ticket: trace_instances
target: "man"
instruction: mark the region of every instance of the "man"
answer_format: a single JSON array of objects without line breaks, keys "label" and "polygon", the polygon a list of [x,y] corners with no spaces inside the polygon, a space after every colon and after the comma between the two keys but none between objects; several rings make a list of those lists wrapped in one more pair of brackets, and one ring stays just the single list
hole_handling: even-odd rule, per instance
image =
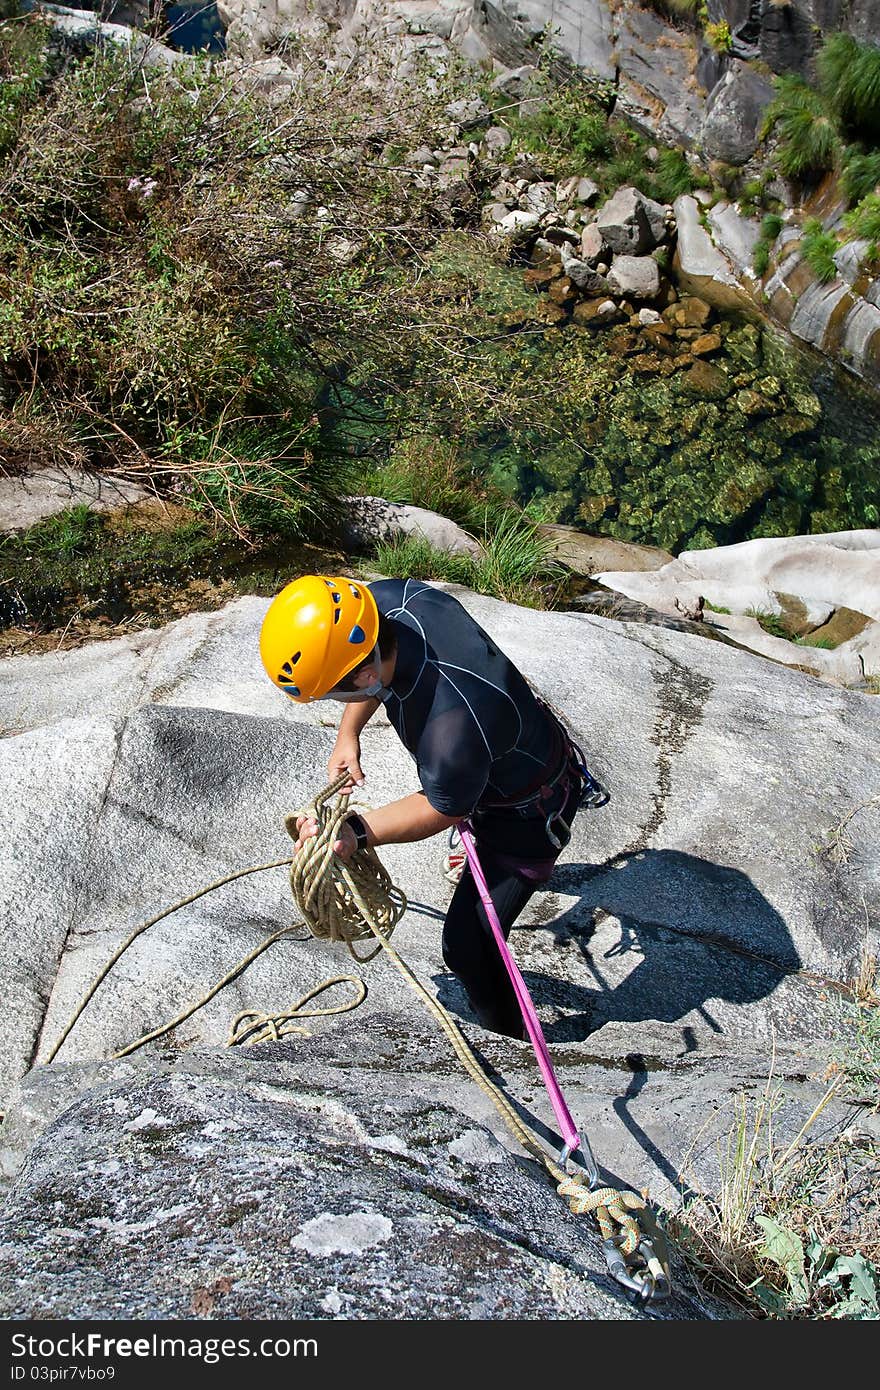
[{"label": "man", "polygon": [[[347,704],[327,769],[330,778],[349,773],[348,791],[364,783],[359,735],[380,704],[415,761],[422,790],[346,821],[333,850],[346,861],[360,848],[427,839],[468,819],[505,938],[537,886],[546,881],[569,837],[574,814],[585,799],[597,805],[608,796],[588,774],[581,756],[557,718],[535,695],[523,676],[453,596],[417,580],[383,580],[369,585],[345,577],[305,576],[287,586],[271,603],[260,634],[261,657],[270,679],[298,703],[329,698]],[[446,914],[442,943],[444,962],[460,980],[482,1025],[519,1039],[525,1036],[519,1007],[469,869],[464,868]],[[298,823],[300,845],[318,829],[314,820],[302,816]]]}]

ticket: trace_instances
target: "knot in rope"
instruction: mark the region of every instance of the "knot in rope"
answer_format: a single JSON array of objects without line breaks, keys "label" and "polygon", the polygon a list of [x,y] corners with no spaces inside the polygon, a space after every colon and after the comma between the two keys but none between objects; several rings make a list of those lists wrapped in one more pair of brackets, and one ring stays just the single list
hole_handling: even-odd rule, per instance
[{"label": "knot in rope", "polygon": [[292,893],[310,933],[317,939],[345,942],[353,958],[360,963],[369,962],[381,949],[380,943],[368,955],[358,955],[352,946],[353,941],[381,936],[387,941],[406,910],[407,901],[371,848],[357,851],[346,864],[333,852],[333,846],[352,807],[349,796],[333,795],[350,780],[347,771],[325,787],[306,808],[287,817],[284,823],[293,840],[298,840],[297,819],[305,814],[317,821],[317,835],[309,838],[300,846],[291,863],[290,880]]},{"label": "knot in rope", "polygon": [[[642,1234],[636,1217],[627,1213],[626,1207],[631,1211],[645,1210],[646,1203],[639,1195],[626,1189],[622,1190],[604,1187],[591,1190],[579,1174],[573,1174],[557,1185],[557,1193],[568,1200],[571,1211],[577,1216],[593,1212],[599,1225],[603,1240],[614,1239],[624,1257],[632,1255],[638,1248],[642,1239]],[[615,1234],[615,1223],[621,1229]]]}]

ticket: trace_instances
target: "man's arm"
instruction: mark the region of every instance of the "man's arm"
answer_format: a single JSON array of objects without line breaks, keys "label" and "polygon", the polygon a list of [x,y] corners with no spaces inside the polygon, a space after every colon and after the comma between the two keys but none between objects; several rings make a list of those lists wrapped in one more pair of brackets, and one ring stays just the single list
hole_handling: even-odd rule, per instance
[{"label": "man's arm", "polygon": [[[359,813],[367,831],[370,846],[419,841],[448,829],[461,818],[444,815],[431,806],[423,792],[418,792],[366,813]],[[334,852],[346,862],[356,850],[356,837],[352,828],[344,823],[340,829],[340,838],[333,844]],[[294,852],[308,839],[317,834],[317,824],[314,818],[301,817],[298,822],[299,838]]]},{"label": "man's arm", "polygon": [[349,794],[355,787],[363,784],[364,776],[360,763],[360,733],[382,702],[372,699],[350,704],[345,707],[335,744],[328,762],[328,778],[331,782],[345,771],[349,772],[351,779],[350,784],[342,788],[342,794]]}]

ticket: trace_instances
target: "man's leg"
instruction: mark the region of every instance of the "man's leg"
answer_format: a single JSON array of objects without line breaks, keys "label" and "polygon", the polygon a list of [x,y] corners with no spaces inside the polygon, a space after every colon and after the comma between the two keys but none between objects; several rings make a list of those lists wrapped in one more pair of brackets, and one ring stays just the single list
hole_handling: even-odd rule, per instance
[{"label": "man's leg", "polygon": [[[442,941],[443,958],[447,966],[460,980],[482,1025],[492,1031],[518,1038],[525,1037],[521,1011],[472,875],[468,865],[452,898],[445,920]],[[536,887],[501,865],[489,854],[482,852],[480,860],[505,939]]]}]

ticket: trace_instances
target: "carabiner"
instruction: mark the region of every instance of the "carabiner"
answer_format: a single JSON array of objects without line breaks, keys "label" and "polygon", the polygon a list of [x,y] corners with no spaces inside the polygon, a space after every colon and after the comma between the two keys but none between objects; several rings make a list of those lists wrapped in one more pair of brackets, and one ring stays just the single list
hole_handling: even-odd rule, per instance
[{"label": "carabiner", "polygon": [[643,1236],[636,1251],[628,1258],[623,1255],[613,1237],[603,1240],[602,1245],[609,1274],[628,1291],[637,1296],[642,1302],[659,1301],[668,1297],[671,1291],[671,1282],[667,1271],[655,1252],[649,1239]]},{"label": "carabiner", "polygon": [[578,1131],[578,1144],[564,1144],[561,1150],[559,1158],[559,1166],[565,1169],[573,1153],[580,1149],[588,1175],[590,1191],[594,1190],[600,1183],[600,1177],[597,1164],[585,1132]]}]

